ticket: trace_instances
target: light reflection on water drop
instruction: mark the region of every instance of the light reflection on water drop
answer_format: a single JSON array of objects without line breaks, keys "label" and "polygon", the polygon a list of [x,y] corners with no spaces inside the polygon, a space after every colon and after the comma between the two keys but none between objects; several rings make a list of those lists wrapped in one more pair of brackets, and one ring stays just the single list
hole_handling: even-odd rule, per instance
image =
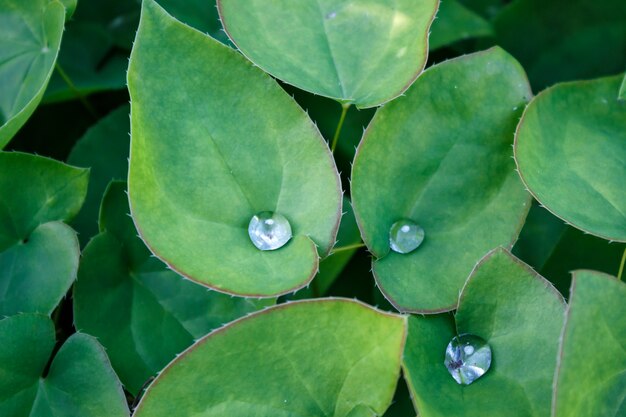
[{"label": "light reflection on water drop", "polygon": [[283,215],[269,211],[264,211],[253,216],[249,223],[248,230],[249,236],[253,244],[260,250],[273,250],[278,249],[286,244],[292,238],[292,231],[289,221]]},{"label": "light reflection on water drop", "polygon": [[446,349],[444,363],[449,372],[458,384],[469,385],[482,376],[487,372],[491,365],[492,353],[490,347],[485,340],[477,336],[469,334],[462,334],[453,338],[448,345]]}]

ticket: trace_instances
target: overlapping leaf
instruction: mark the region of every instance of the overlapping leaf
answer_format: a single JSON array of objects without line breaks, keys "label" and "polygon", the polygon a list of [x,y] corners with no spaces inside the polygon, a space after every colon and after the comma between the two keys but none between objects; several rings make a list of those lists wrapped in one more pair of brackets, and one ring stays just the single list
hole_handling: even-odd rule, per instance
[{"label": "overlapping leaf", "polygon": [[78,266],[79,248],[75,232],[61,221],[68,221],[79,211],[85,197],[89,174],[88,170],[75,168],[47,158],[21,153],[0,153],[0,316],[26,312],[36,312],[50,314],[70,287],[75,278]]},{"label": "overlapping leaf", "polygon": [[296,2],[285,0],[268,2],[259,0],[219,0],[218,5],[225,29],[233,41],[244,54],[262,68],[276,77],[305,90],[364,108],[376,106],[401,94],[413,81],[422,70],[426,62],[428,45],[428,31],[438,5],[438,0],[361,0],[348,2],[333,0],[309,0]]},{"label": "overlapping leaf", "polygon": [[159,371],[179,353],[209,331],[256,309],[272,304],[273,300],[260,301],[242,298],[235,298],[215,292],[183,279],[153,257],[138,237],[129,214],[124,182],[112,182],[102,202],[100,223],[101,233],[89,242],[84,251],[74,292],[74,315],[76,327],[96,336],[106,348],[114,367],[128,390],[136,394],[148,379]]},{"label": "overlapping leaf", "polygon": [[210,334],[187,351],[166,368],[148,389],[135,413],[135,417],[153,417],[168,416],[189,417],[198,415],[215,416],[247,417],[251,415],[279,417],[297,416],[369,417],[381,415],[390,404],[400,371],[400,359],[406,333],[406,318],[380,312],[357,302],[340,299],[325,299],[284,304],[238,321]]},{"label": "overlapping leaf", "polygon": [[581,417],[613,417],[623,415],[626,410],[624,399],[626,395],[626,331],[624,299],[626,298],[626,285],[611,276],[592,271],[576,271],[573,275],[573,281],[559,353],[559,364],[555,379],[552,417],[576,416]]},{"label": "overlapping leaf", "polygon": [[117,377],[113,371],[103,348],[93,337],[83,334],[75,334],[67,340],[56,354],[45,377],[44,374],[55,344],[54,326],[51,320],[44,316],[35,314],[23,314],[0,320],[0,369],[2,369],[0,381],[0,414],[4,417],[48,417],[52,416],[75,417],[125,417],[129,414],[122,388]]},{"label": "overlapping leaf", "polygon": [[0,84],[1,88],[0,99],[0,150],[4,147],[31,115],[40,101],[54,68],[61,41],[65,19],[65,9],[62,3],[56,0],[0,0]]},{"label": "overlapping leaf", "polygon": [[437,13],[437,17],[433,23],[431,33],[429,39],[429,49],[432,50],[463,40],[474,38],[492,36],[493,32],[491,24],[481,16],[465,6],[457,0],[446,0],[441,2]]},{"label": "overlapping leaf", "polygon": [[[506,251],[501,249],[493,252],[483,259],[467,282],[460,296],[455,322],[450,315],[409,318],[409,335],[403,361],[404,374],[410,388],[418,414],[422,417],[443,417],[456,416],[473,417],[510,416],[543,417],[549,414],[559,335],[562,327],[565,305],[561,296],[548,282]],[[468,386],[459,385],[452,378],[444,364],[444,353],[447,345],[455,335],[466,333],[476,335],[487,341],[492,349],[492,364],[486,374]]]},{"label": "overlapping leaf", "polygon": [[626,176],[626,107],[616,97],[622,77],[615,76],[596,80],[560,84],[541,93],[533,100],[526,110],[516,133],[515,156],[522,179],[538,200],[553,213],[579,229],[610,240],[626,241],[626,189],[624,180]]},{"label": "overlapping leaf", "polygon": [[[530,199],[514,170],[511,147],[514,129],[523,108],[531,94],[522,69],[514,59],[499,48],[489,50],[442,63],[427,70],[403,97],[382,108],[373,119],[359,148],[352,172],[352,193],[354,208],[364,241],[376,258],[373,268],[379,286],[392,303],[401,310],[425,312],[445,311],[455,308],[458,293],[478,259],[493,247],[500,245],[510,246],[516,238],[530,205]],[[425,242],[411,254],[400,254],[389,250],[389,231],[392,223],[407,217],[425,229]]]},{"label": "overlapping leaf", "polygon": [[88,239],[98,233],[98,214],[102,197],[107,186],[112,179],[122,180],[127,178],[128,166],[129,138],[129,106],[125,105],[110,113],[91,128],[87,132],[75,145],[68,158],[68,163],[77,166],[90,168],[90,178],[88,190],[85,202],[80,211],[72,222],[73,227],[79,232],[79,238],[83,245],[87,243]]},{"label": "overlapping leaf", "polygon": [[[271,296],[290,292],[307,284],[318,269],[318,253],[327,254],[334,243],[341,211],[341,195],[338,174],[326,144],[305,114],[274,81],[235,52],[172,18],[152,0],[146,0],[129,70],[129,87],[132,101],[131,146],[129,189],[132,215],[142,236],[153,252],[180,273],[194,280],[221,291],[246,295]],[[276,251],[260,251],[250,241],[246,227],[254,214],[268,210],[280,213],[289,220],[295,237],[285,246]]]}]

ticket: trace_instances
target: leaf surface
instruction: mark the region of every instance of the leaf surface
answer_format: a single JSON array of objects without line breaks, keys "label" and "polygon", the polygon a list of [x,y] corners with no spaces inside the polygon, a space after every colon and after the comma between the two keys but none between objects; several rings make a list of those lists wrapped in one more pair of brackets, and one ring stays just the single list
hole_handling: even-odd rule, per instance
[{"label": "leaf surface", "polygon": [[0,97],[0,150],[4,147],[32,114],[41,100],[53,70],[59,50],[65,19],[65,8],[61,2],[54,0],[0,0],[0,72],[0,83],[2,90]]},{"label": "leaf surface", "polygon": [[296,2],[285,0],[268,2],[260,0],[218,0],[218,6],[226,32],[243,54],[266,71],[280,79],[301,89],[349,103],[353,103],[360,108],[377,106],[398,96],[414,81],[425,65],[428,51],[428,31],[438,6],[438,0],[356,0],[348,1],[326,0],[308,0]]},{"label": "leaf surface", "polygon": [[[539,417],[548,415],[550,410],[552,381],[555,369],[559,335],[562,327],[565,305],[561,296],[549,283],[504,249],[498,249],[487,255],[476,268],[460,295],[458,310],[454,321],[451,315],[443,315],[422,317],[414,316],[409,319],[409,334],[402,367],[420,417],[493,417],[505,415],[520,417]],[[466,333],[476,335],[486,340],[492,350],[492,363],[487,373],[466,387],[456,383],[444,365],[444,353],[447,345],[455,335]]]},{"label": "leaf surface", "polygon": [[204,416],[217,416],[246,417],[251,415],[272,417],[307,416],[361,417],[381,415],[390,404],[400,371],[400,358],[405,336],[406,318],[381,312],[358,302],[341,299],[320,299],[313,301],[305,301],[283,304],[240,320],[210,334],[187,351],[166,368],[148,389],[135,413],[135,417],[152,417],[169,416],[176,412],[177,417]]},{"label": "leaf surface", "polygon": [[515,156],[521,177],[534,196],[550,211],[565,221],[582,230],[607,239],[626,242],[626,139],[626,106],[615,98],[622,78],[616,76],[595,80],[560,84],[541,93],[530,103],[516,131]]},{"label": "leaf surface", "polygon": [[[153,252],[181,274],[219,291],[252,296],[273,296],[290,292],[307,284],[318,270],[318,247],[321,255],[327,255],[335,241],[341,210],[341,196],[339,178],[331,154],[316,128],[289,96],[268,76],[253,66],[237,53],[174,19],[152,0],[144,1],[142,17],[129,68],[129,86],[132,102],[129,190],[132,214],[141,235]],[[247,229],[251,216],[263,211],[272,211],[282,214],[290,222],[294,237],[286,246],[274,251],[259,251],[250,240]]]},{"label": "leaf surface", "polygon": [[68,290],[75,278],[78,267],[79,249],[76,233],[62,221],[69,221],[79,210],[86,193],[89,171],[69,166],[54,160],[29,154],[0,152],[0,315],[11,315],[22,312],[36,312],[50,314]]},{"label": "leaf surface", "polygon": [[[512,57],[498,47],[489,50],[451,60],[428,69],[403,97],[384,107],[378,112],[369,126],[357,152],[352,173],[352,190],[353,204],[364,242],[375,257],[373,269],[378,285],[395,307],[405,311],[428,312],[446,311],[455,308],[459,291],[477,261],[490,249],[499,245],[510,246],[516,239],[530,205],[530,199],[514,170],[511,147],[514,129],[523,108],[531,94],[522,69]],[[403,218],[411,219],[425,229],[425,239],[421,246],[409,254],[400,254],[389,250],[389,232],[391,225]]]},{"label": "leaf surface", "polygon": [[53,350],[55,343],[54,325],[50,319],[44,316],[35,314],[23,314],[0,320],[0,383],[0,415],[8,417],[48,417],[53,416],[74,417],[127,417],[129,412],[121,385],[110,365],[104,349],[93,337],[78,333],[71,336],[55,355],[46,376],[42,376]]},{"label": "leaf surface", "polygon": [[569,305],[566,314],[565,324],[559,351],[559,364],[556,376],[552,416],[559,417],[571,416],[586,417],[614,417],[623,415],[626,410],[624,399],[626,395],[626,330],[624,300],[626,296],[626,285],[613,277],[599,272],[584,270],[574,271]]}]

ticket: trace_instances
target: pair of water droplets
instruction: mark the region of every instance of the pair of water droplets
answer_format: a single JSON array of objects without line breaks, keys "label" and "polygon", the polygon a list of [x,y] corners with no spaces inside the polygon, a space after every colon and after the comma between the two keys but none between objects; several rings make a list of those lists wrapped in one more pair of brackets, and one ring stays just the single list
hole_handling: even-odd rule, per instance
[{"label": "pair of water droplets", "polygon": [[[288,220],[281,214],[269,211],[265,211],[256,214],[252,217],[249,223],[248,230],[249,236],[253,244],[260,250],[275,250],[285,245],[292,237],[292,233],[291,226]],[[411,220],[404,219],[394,223],[390,228],[389,237],[390,248],[394,251],[403,254],[410,253],[422,244],[425,234],[424,229]]]}]

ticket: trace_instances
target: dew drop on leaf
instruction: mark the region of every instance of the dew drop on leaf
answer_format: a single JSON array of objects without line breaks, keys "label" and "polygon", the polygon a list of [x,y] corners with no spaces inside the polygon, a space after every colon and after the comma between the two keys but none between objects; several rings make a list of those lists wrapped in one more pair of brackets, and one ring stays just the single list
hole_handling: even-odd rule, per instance
[{"label": "dew drop on leaf", "polygon": [[248,228],[249,237],[254,245],[261,250],[275,250],[285,245],[292,238],[292,231],[289,221],[283,215],[269,211],[264,211],[254,215],[250,221]]},{"label": "dew drop on leaf", "polygon": [[394,251],[403,254],[411,252],[421,245],[424,239],[425,233],[423,228],[412,221],[407,219],[396,221],[390,228],[389,236],[390,248]]},{"label": "dew drop on leaf", "polygon": [[491,349],[485,340],[477,336],[469,334],[462,334],[453,338],[446,348],[444,364],[456,382],[463,385],[469,385],[486,373],[490,367],[492,354]]}]

